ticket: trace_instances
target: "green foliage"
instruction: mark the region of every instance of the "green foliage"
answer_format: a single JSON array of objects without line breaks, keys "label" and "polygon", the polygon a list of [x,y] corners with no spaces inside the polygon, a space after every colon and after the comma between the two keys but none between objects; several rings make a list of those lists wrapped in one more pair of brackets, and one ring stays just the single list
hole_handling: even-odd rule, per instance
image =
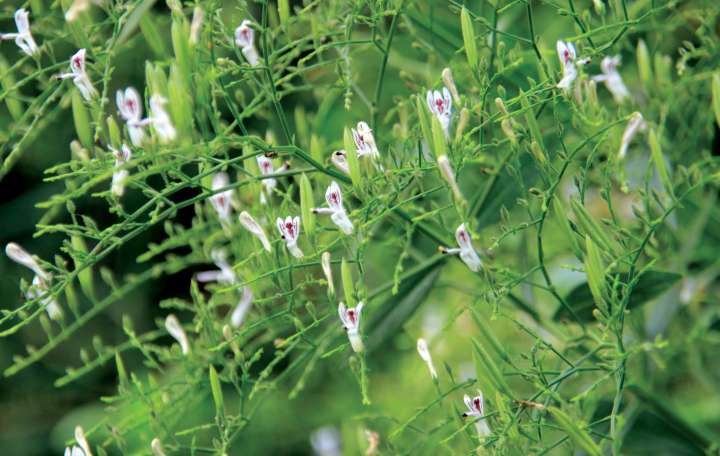
[{"label": "green foliage", "polygon": [[[718,129],[720,125],[720,3],[709,1],[568,2],[355,0],[34,1],[0,5],[0,32],[13,33],[15,8],[26,7],[39,53],[26,56],[11,39],[0,40],[0,211],[3,241],[23,244],[29,255],[12,249],[1,263],[0,346],[7,418],[0,435],[8,454],[60,454],[64,445],[88,443],[98,454],[210,454],[310,454],[321,435],[342,441],[343,454],[628,454],[712,454],[720,441],[717,295],[719,288]],[[426,92],[450,85],[453,106],[427,107]],[[615,55],[628,96],[617,97],[605,60]],[[115,92],[133,85],[139,92],[138,106],[115,106]],[[563,69],[556,54],[557,39],[573,44],[578,55]],[[69,59],[79,48],[86,48],[85,73],[70,75]],[[631,135],[625,128],[636,111],[644,120]],[[574,69],[578,73],[566,91],[557,84]],[[90,82],[98,93],[86,98],[79,89]],[[333,181],[340,188],[335,200],[325,194]],[[359,314],[338,315],[340,301]],[[624,160],[616,160],[622,141],[628,146]],[[472,399],[483,395],[482,417]]]}]

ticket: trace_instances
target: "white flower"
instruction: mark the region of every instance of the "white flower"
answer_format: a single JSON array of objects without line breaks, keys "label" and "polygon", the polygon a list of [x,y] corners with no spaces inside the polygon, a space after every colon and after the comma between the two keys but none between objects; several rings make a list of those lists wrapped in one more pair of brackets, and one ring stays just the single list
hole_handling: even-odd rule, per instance
[{"label": "white flower", "polygon": [[117,150],[111,147],[111,151],[115,158],[115,170],[112,177],[111,191],[113,195],[119,197],[123,196],[125,189],[125,185],[130,172],[126,169],[121,168],[132,158],[132,152],[126,144],[122,144],[120,152]]},{"label": "white flower", "polygon": [[484,402],[482,392],[478,391],[479,395],[472,398],[466,394],[464,397],[464,402],[468,409],[463,415],[463,417],[471,417],[480,418],[475,424],[479,437],[485,437],[489,436],[491,432],[487,421],[484,417]]},{"label": "white flower", "polygon": [[249,231],[257,237],[258,237],[266,251],[271,252],[271,246],[269,241],[263,229],[255,220],[250,214],[245,211],[240,214],[239,219],[240,223]]},{"label": "white flower", "polygon": [[300,231],[300,217],[296,216],[295,217],[289,216],[284,220],[281,218],[277,218],[276,223],[278,230],[281,234],[281,238],[285,241],[287,248],[294,257],[299,258],[303,258],[303,252],[296,246]]},{"label": "white flower", "polygon": [[347,308],[343,302],[339,302],[338,310],[340,318],[347,332],[349,340],[354,351],[357,353],[364,351],[364,345],[359,334],[359,330],[361,314],[364,304],[360,301],[355,308]]},{"label": "white flower", "polygon": [[438,168],[443,179],[447,182],[454,194],[456,198],[462,200],[463,196],[460,190],[456,181],[454,171],[446,155],[441,155],[437,161]]},{"label": "white flower", "polygon": [[584,65],[589,63],[590,59],[577,59],[576,51],[573,44],[558,40],[556,46],[559,59],[563,68],[563,77],[557,85],[557,87],[561,89],[566,93],[571,89],[574,82],[578,75],[577,65]]},{"label": "white flower", "polygon": [[144,127],[151,121],[148,119],[142,120],[143,105],[139,93],[132,87],[128,87],[123,91],[119,89],[116,93],[116,104],[121,116],[125,120],[130,138],[133,145],[137,147],[141,147],[145,137]]},{"label": "white flower", "polygon": [[226,256],[226,252],[222,249],[215,249],[211,251],[211,256],[218,269],[219,270],[199,272],[196,276],[196,280],[203,283],[210,282],[217,282],[223,284],[232,284],[237,282],[237,276],[227,261]]},{"label": "white flower", "polygon": [[93,456],[91,451],[90,446],[85,436],[84,429],[80,426],[76,426],[74,432],[74,436],[76,441],[83,451],[86,456]]},{"label": "white flower", "polygon": [[459,248],[449,248],[441,247],[440,250],[442,254],[454,255],[458,254],[463,262],[466,264],[471,271],[476,272],[482,267],[482,262],[478,256],[472,244],[472,241],[469,233],[466,229],[464,223],[457,228],[455,235]]},{"label": "white flower", "polygon": [[427,365],[431,375],[432,379],[437,379],[438,375],[433,363],[431,355],[429,351],[428,345],[426,340],[420,337],[417,341],[417,350],[421,358]]},{"label": "white flower", "polygon": [[369,156],[374,160],[379,159],[379,154],[372,131],[366,122],[360,121],[357,125],[357,129],[352,129],[352,134],[357,150],[357,157]]},{"label": "white flower", "polygon": [[443,129],[446,137],[449,137],[449,128],[452,111],[452,101],[450,93],[447,87],[443,87],[442,94],[438,91],[427,91],[427,103],[430,110],[438,120]]},{"label": "white flower", "polygon": [[310,438],[311,444],[316,455],[321,456],[342,456],[341,447],[340,434],[336,428],[328,426],[317,429],[312,433]]},{"label": "white flower", "polygon": [[347,160],[347,155],[345,150],[337,150],[332,153],[331,160],[332,163],[345,174],[349,175],[349,166]]},{"label": "white flower", "polygon": [[333,180],[327,189],[325,196],[328,206],[327,208],[313,208],[313,212],[317,214],[330,214],[332,220],[347,236],[353,232],[353,226],[352,222],[349,218],[343,204],[342,193],[338,183]]},{"label": "white flower", "polygon": [[39,49],[31,34],[29,20],[29,14],[26,10],[21,8],[15,11],[14,18],[16,25],[17,33],[10,33],[0,34],[0,40],[9,40],[14,39],[16,44],[23,52],[29,56],[35,55]]},{"label": "white flower", "polygon": [[275,171],[273,163],[270,158],[263,155],[258,155],[256,158],[261,175],[264,177],[261,181],[264,187],[264,191],[260,196],[261,204],[267,204],[267,198],[271,197],[273,191],[277,184],[277,180],[273,177],[265,177],[268,176],[272,176],[278,173],[282,173],[288,170],[290,166],[288,162],[286,162]]},{"label": "white flower", "polygon": [[248,20],[243,20],[240,26],[235,29],[235,43],[241,50],[245,58],[251,66],[255,66],[259,64],[259,56],[254,44],[254,37],[255,31],[250,26],[251,22]]},{"label": "white flower", "polygon": [[243,288],[243,293],[241,298],[231,315],[231,323],[233,327],[237,327],[241,326],[251,306],[253,298],[253,294],[251,289],[247,286]]},{"label": "white flower", "polygon": [[166,329],[171,336],[180,344],[183,355],[187,355],[190,351],[190,347],[188,337],[176,316],[173,314],[171,314],[166,317],[165,324]]},{"label": "white flower", "polygon": [[56,320],[62,318],[62,311],[58,303],[50,293],[50,282],[52,278],[29,253],[16,243],[8,243],[6,246],[6,255],[12,260],[32,270],[35,274],[30,287],[26,290],[25,298],[31,300],[41,298],[41,305],[45,307],[46,311],[51,319]]},{"label": "white flower", "polygon": [[63,79],[72,78],[73,82],[78,89],[85,100],[90,100],[96,96],[97,96],[97,92],[87,74],[86,69],[86,49],[79,49],[70,59],[70,66],[71,72],[58,75],[58,78]]},{"label": "white flower", "polygon": [[324,252],[321,256],[321,265],[328,284],[328,288],[330,293],[334,294],[334,286],[332,270],[331,265],[331,256],[330,252]]},{"label": "white flower", "polygon": [[166,456],[165,452],[163,450],[161,442],[158,438],[154,438],[151,442],[151,449],[153,453],[153,456]]},{"label": "white flower", "polygon": [[71,446],[73,447],[66,447],[64,452],[64,456],[87,456],[83,450],[80,447],[76,446]]},{"label": "white flower", "polygon": [[627,150],[635,135],[639,132],[644,132],[647,128],[647,124],[640,112],[634,112],[631,116],[621,140],[621,144],[618,153],[618,159],[622,160],[626,156]]},{"label": "white flower", "polygon": [[630,96],[629,92],[622,79],[622,78],[617,69],[620,63],[620,55],[612,57],[604,57],[601,63],[601,67],[603,74],[594,76],[591,79],[597,82],[603,82],[606,88],[612,93],[614,100],[618,103],[622,103],[626,98]]},{"label": "white flower", "polygon": [[156,94],[150,98],[150,122],[158,135],[159,139],[161,143],[167,143],[173,141],[176,137],[177,133],[165,108],[167,101],[163,96]]},{"label": "white flower", "polygon": [[[231,205],[232,201],[233,190],[229,189],[215,194],[209,198],[212,205],[221,221],[224,223],[229,223],[232,209]],[[212,185],[212,190],[215,191],[227,187],[229,184],[229,178],[227,174],[223,172],[219,172],[213,176]]]}]

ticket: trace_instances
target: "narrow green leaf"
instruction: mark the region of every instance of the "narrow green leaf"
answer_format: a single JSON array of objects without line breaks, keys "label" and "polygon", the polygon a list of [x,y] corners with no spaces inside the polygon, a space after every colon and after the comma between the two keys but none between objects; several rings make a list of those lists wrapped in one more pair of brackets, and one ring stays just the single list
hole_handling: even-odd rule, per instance
[{"label": "narrow green leaf", "polygon": [[586,249],[585,268],[587,275],[587,280],[596,305],[600,309],[607,314],[608,310],[604,300],[605,288],[605,270],[600,253],[590,236],[586,235]]},{"label": "narrow green leaf", "polygon": [[81,144],[88,150],[92,151],[94,142],[93,137],[90,116],[79,92],[80,91],[74,90],[72,94],[72,110],[75,129]]},{"label": "narrow green leaf", "polygon": [[468,63],[472,70],[476,70],[478,65],[478,55],[474,27],[468,10],[463,6],[461,13],[461,26],[465,51],[467,57]]},{"label": "narrow green leaf", "polygon": [[637,65],[640,78],[647,91],[653,84],[653,76],[650,56],[646,44],[641,38],[637,44],[636,57],[637,55]]},{"label": "narrow green leaf", "polygon": [[223,415],[224,411],[224,399],[221,385],[219,380],[218,375],[213,365],[209,365],[209,377],[211,388],[212,395],[217,415],[219,416]]},{"label": "narrow green leaf", "polygon": [[712,104],[715,117],[718,127],[720,127],[720,73],[714,73],[712,79]]},{"label": "narrow green leaf", "polygon": [[433,151],[436,158],[447,154],[447,148],[446,139],[441,125],[436,117],[432,116],[431,120],[432,138],[433,139],[432,144]]},{"label": "narrow green leaf", "polygon": [[581,426],[577,420],[570,417],[564,412],[555,407],[549,407],[549,411],[558,423],[560,427],[564,429],[573,442],[590,456],[602,456],[602,452],[600,448],[593,440],[588,432]]},{"label": "narrow green leaf", "polygon": [[493,385],[493,392],[497,391],[507,396],[511,396],[510,391],[511,391],[505,380],[501,370],[496,364],[494,360],[487,352],[483,346],[474,337],[472,340],[474,352],[477,356],[477,360],[482,368],[477,374],[487,379]]},{"label": "narrow green leaf", "polygon": [[651,155],[661,181],[669,195],[673,195],[673,186],[662,152],[660,143],[655,129],[650,129],[648,136],[648,143],[651,151]]},{"label": "narrow green leaf", "polygon": [[301,211],[301,215],[303,227],[308,236],[312,236],[315,229],[315,216],[312,211],[314,205],[312,185],[307,175],[303,173],[300,178],[300,191]]}]

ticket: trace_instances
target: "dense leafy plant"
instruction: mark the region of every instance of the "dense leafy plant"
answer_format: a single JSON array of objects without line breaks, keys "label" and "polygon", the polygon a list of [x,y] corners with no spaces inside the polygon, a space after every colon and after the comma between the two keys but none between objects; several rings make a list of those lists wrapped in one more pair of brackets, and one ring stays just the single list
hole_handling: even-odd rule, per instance
[{"label": "dense leafy plant", "polygon": [[[85,407],[50,399],[33,407],[62,416],[48,448],[77,445],[67,454],[398,454],[693,454],[717,451],[719,443],[717,261],[718,125],[720,121],[720,4],[715,1],[410,1],[402,0],[154,1],[31,0],[2,6],[1,117],[0,177],[8,202],[2,208],[7,257],[21,265],[7,272],[0,328],[7,386],[22,392],[22,378],[43,386],[55,377],[51,399],[75,390]],[[46,167],[40,190],[27,196],[23,176],[38,175]],[[43,448],[5,436],[23,455]]]}]

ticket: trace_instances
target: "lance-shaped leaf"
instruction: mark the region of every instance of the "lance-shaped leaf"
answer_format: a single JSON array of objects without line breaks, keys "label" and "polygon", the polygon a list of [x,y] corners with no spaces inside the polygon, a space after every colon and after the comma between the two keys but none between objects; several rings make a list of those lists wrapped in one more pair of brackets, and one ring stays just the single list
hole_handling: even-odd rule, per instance
[{"label": "lance-shaped leaf", "polygon": [[308,236],[310,236],[314,233],[315,227],[315,215],[311,210],[315,206],[313,198],[313,191],[311,183],[307,175],[303,173],[300,180],[301,218],[303,227]]},{"label": "lance-shaped leaf", "polygon": [[467,8],[463,7],[461,11],[461,27],[463,38],[463,42],[468,63],[472,70],[476,70],[478,65],[478,53],[475,38],[475,33],[474,28],[470,14]]},{"label": "lance-shaped leaf", "polygon": [[593,440],[590,435],[578,421],[569,416],[561,410],[555,407],[551,407],[548,409],[561,428],[565,430],[567,434],[573,442],[590,456],[602,456],[602,452],[600,448]]},{"label": "lance-shaped leaf", "polygon": [[[655,129],[650,129],[648,136],[648,143],[650,147],[652,159],[661,181],[667,193],[673,196],[673,188],[672,183],[662,152],[661,146]],[[713,103],[715,103],[715,98],[713,98]]]},{"label": "lance-shaped leaf", "polygon": [[81,144],[86,148],[91,151],[93,147],[93,140],[92,129],[90,121],[90,117],[83,101],[82,97],[78,91],[73,91],[72,98],[72,110],[75,129]]},{"label": "lance-shaped leaf", "polygon": [[597,307],[607,314],[608,310],[604,300],[605,290],[605,268],[599,251],[596,245],[589,236],[586,235],[586,247],[585,268],[587,276],[588,285],[590,289]]}]

